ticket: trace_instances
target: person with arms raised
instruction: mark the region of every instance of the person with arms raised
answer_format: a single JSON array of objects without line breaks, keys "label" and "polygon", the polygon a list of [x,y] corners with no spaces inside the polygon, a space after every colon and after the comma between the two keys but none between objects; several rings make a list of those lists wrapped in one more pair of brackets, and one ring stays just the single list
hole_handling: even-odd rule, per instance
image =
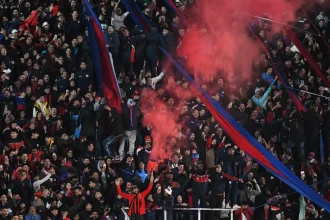
[{"label": "person with arms raised", "polygon": [[120,187],[120,182],[118,178],[115,182],[117,189],[118,192],[120,196],[129,201],[129,209],[128,214],[132,220],[144,220],[144,215],[146,214],[145,205],[145,199],[147,195],[151,192],[153,184],[154,178],[153,174],[152,172],[150,179],[149,185],[147,189],[143,192],[139,192],[139,188],[136,186],[133,187],[133,193],[129,194],[123,192]]}]

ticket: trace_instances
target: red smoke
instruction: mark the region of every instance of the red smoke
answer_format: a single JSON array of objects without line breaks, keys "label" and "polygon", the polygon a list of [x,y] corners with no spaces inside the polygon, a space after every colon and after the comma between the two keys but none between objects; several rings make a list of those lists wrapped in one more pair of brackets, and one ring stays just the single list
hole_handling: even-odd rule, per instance
[{"label": "red smoke", "polygon": [[291,1],[281,0],[272,1],[268,0],[223,0],[221,1],[200,1],[196,2],[196,6],[199,10],[200,14],[195,16],[195,20],[189,20],[194,24],[184,36],[179,49],[179,56],[186,57],[189,69],[192,74],[202,77],[206,75],[211,76],[215,76],[217,72],[222,71],[228,74],[251,76],[251,66],[252,62],[260,53],[255,45],[247,35],[247,30],[246,26],[252,19],[251,15],[265,17],[283,22],[292,21],[295,17],[295,11],[297,7],[298,0]]},{"label": "red smoke", "polygon": [[172,145],[175,143],[171,143],[178,135],[178,118],[176,114],[172,112],[165,102],[163,100],[159,99],[156,92],[148,90],[148,92],[146,89],[142,96],[143,101],[141,105],[141,110],[144,116],[143,119],[143,125],[149,127],[151,131],[153,142],[153,147],[150,159],[157,161],[163,161],[164,159],[168,159],[168,157],[172,152]]},{"label": "red smoke", "polygon": [[[284,23],[295,20],[295,12],[299,8],[300,0],[215,0],[207,1],[203,0],[201,1],[195,1],[194,9],[194,16],[190,16],[188,21],[189,25],[181,39],[181,43],[177,52],[179,56],[184,58],[186,62],[185,67],[191,74],[202,81],[212,81],[216,82],[220,78],[224,79],[225,84],[232,86],[232,91],[238,91],[239,83],[245,82],[252,79],[252,64],[254,60],[261,59],[261,51],[255,42],[250,39],[247,26],[251,21],[260,22],[260,20],[252,17],[249,15],[264,17]],[[144,126],[149,125],[152,127],[153,148],[151,159],[158,161],[162,158],[168,158],[168,155],[172,152],[174,144],[174,140],[178,135],[178,129],[181,125],[178,122],[179,111],[175,112],[170,110],[164,100],[159,99],[156,92],[147,92],[142,97],[142,112],[144,116],[143,122]],[[170,79],[166,86],[163,87],[170,97],[176,97],[176,106],[179,108],[190,98],[193,91],[178,85]],[[280,29],[281,25],[276,24],[269,21],[270,28],[268,34],[268,38],[275,31]],[[208,92],[212,89],[217,90],[217,88],[207,88]],[[167,76],[171,73],[166,72]]]}]

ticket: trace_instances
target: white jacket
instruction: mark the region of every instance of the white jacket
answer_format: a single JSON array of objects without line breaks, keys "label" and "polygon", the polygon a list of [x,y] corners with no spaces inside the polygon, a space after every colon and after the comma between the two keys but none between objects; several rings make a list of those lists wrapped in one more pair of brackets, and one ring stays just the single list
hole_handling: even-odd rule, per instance
[{"label": "white jacket", "polygon": [[[156,86],[157,83],[164,77],[164,73],[162,72],[156,77],[152,78],[152,89],[155,90]],[[140,80],[139,78],[140,85],[142,85],[146,84],[146,79],[141,77],[141,74],[140,76]]]}]

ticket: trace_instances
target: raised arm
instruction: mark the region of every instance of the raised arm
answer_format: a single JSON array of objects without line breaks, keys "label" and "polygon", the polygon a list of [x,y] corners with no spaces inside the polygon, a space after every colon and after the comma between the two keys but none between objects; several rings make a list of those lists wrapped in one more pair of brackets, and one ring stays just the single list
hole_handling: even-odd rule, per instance
[{"label": "raised arm", "polygon": [[239,181],[239,178],[234,176],[229,175],[225,173],[223,173],[224,178],[228,180],[235,181]]},{"label": "raised arm", "polygon": [[121,1],[122,0],[119,0],[115,5],[113,10],[114,14],[119,5]]},{"label": "raised arm", "polygon": [[141,193],[143,197],[145,197],[151,192],[153,185],[154,178],[153,173],[151,175],[149,184],[147,189]]},{"label": "raised arm", "polygon": [[128,200],[129,198],[129,194],[123,192],[120,187],[118,178],[115,182],[117,190],[120,196]]},{"label": "raised arm", "polygon": [[272,87],[275,83],[277,79],[277,78],[276,76],[273,82],[272,82],[267,90],[263,95],[261,99],[260,103],[263,104],[271,92],[272,91]]},{"label": "raised arm", "polygon": [[159,82],[164,76],[164,73],[162,72],[156,77],[154,77],[155,83]]}]

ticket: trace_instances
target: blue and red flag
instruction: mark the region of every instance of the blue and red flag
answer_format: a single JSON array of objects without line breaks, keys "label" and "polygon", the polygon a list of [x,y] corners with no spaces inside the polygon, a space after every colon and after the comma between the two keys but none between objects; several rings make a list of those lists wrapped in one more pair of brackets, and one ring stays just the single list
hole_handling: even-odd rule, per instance
[{"label": "blue and red flag", "polygon": [[297,96],[290,88],[288,84],[286,79],[285,78],[274,64],[272,60],[272,65],[274,69],[274,71],[278,77],[278,78],[282,84],[283,84],[287,92],[295,105],[297,109],[297,110],[305,112],[307,111],[307,108],[305,106]]},{"label": "blue and red flag", "polygon": [[234,119],[207,93],[203,90],[181,66],[162,48],[161,49],[163,52],[176,67],[182,75],[193,87],[202,101],[213,116],[231,139],[243,150],[255,160],[285,183],[303,195],[329,212],[330,210],[330,204],[304,183],[298,177],[276,158]]},{"label": "blue and red flag", "polygon": [[91,45],[93,60],[94,65],[97,78],[98,88],[99,91],[103,96],[108,98],[110,107],[115,107],[120,114],[121,112],[121,104],[122,102],[116,77],[110,57],[109,52],[106,46],[105,36],[104,35],[100,24],[88,0],[83,0],[83,9],[86,20],[88,31],[89,38]]},{"label": "blue and red flag", "polygon": [[164,0],[164,1],[179,17],[183,22],[183,23],[187,24],[187,22],[184,16],[178,9],[173,1],[174,0]]},{"label": "blue and red flag", "polygon": [[151,28],[151,25],[148,19],[145,17],[140,8],[136,3],[134,0],[122,0],[122,2],[132,17],[135,23],[138,27],[139,29],[144,31],[146,33],[150,32]]},{"label": "blue and red flag", "polygon": [[[325,156],[324,145],[322,131],[320,131],[320,163],[323,164],[324,164],[325,160]],[[327,173],[325,169],[322,169],[324,179],[327,179],[328,177]]]},{"label": "blue and red flag", "polygon": [[323,164],[324,164],[325,160],[324,151],[324,145],[322,132],[320,130],[320,163]]},{"label": "blue and red flag", "polygon": [[[230,116],[213,98],[202,89],[200,87],[192,78],[171,56],[164,48],[160,48],[168,58],[193,87],[209,111],[232,140],[243,150],[264,167],[280,179],[298,192],[300,193],[329,212],[330,212],[330,204],[309,187],[305,184],[276,158],[249,133],[244,128],[239,125],[237,121]],[[132,9],[126,8],[131,13],[136,13]],[[143,13],[139,12],[140,16],[144,17]],[[137,23],[139,22],[133,17],[134,21]],[[123,0],[127,2],[129,0]]]},{"label": "blue and red flag", "polygon": [[318,35],[322,38],[324,42],[327,46],[329,49],[330,51],[330,46],[328,41],[323,34],[323,33],[320,32],[318,28],[314,23],[312,19],[310,19],[310,18],[306,12],[303,8],[304,7],[300,7],[301,11],[303,12],[305,16],[308,20],[309,22],[314,28],[318,33]]},{"label": "blue and red flag", "polygon": [[286,32],[288,37],[291,41],[298,49],[303,56],[308,62],[313,69],[322,80],[329,89],[330,87],[330,82],[325,76],[322,72],[322,71],[316,63],[312,57],[309,52],[304,46],[300,40],[290,28],[286,28]]},{"label": "blue and red flag", "polygon": [[250,25],[247,25],[251,32],[254,36],[263,49],[265,50],[267,54],[270,59],[271,63],[275,73],[282,85],[284,85],[285,88],[290,97],[295,105],[297,109],[297,110],[305,112],[307,111],[307,108],[305,106],[296,95],[293,91],[290,90],[287,81],[276,66],[271,57],[271,54],[267,47],[265,45],[258,37],[254,32]]}]

